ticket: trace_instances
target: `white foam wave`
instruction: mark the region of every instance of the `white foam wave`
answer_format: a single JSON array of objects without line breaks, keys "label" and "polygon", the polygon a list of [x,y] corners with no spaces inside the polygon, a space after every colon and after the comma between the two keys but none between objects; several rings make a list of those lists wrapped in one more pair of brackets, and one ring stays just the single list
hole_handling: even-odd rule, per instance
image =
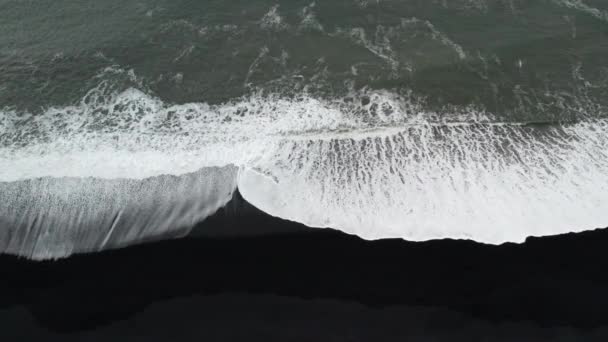
[{"label": "white foam wave", "polygon": [[358,140],[350,139],[284,141],[277,145],[273,155],[240,174],[239,189],[246,199],[268,213],[316,227],[334,227],[370,239],[394,237],[412,240],[424,240],[440,238],[465,238],[490,243],[521,242],[528,236],[550,235],[605,226],[608,221],[608,140],[605,136],[607,126],[604,121],[562,127],[540,128],[512,125],[413,126],[395,134]]},{"label": "white foam wave", "polygon": [[379,93],[372,97],[375,103],[362,106],[349,102],[320,100],[305,96],[295,99],[273,96],[265,97],[255,96],[217,106],[211,106],[204,103],[193,103],[182,105],[166,105],[160,100],[132,88],[107,98],[94,89],[79,105],[50,109],[40,115],[22,114],[6,111],[2,113],[0,144],[0,170],[0,181],[12,181],[46,176],[61,177],[135,178],[139,179],[165,174],[178,174],[192,172],[203,167],[233,164],[244,165],[264,154],[275,141],[305,136],[370,130],[411,121],[416,114],[417,107],[409,103],[400,103],[397,97],[388,93]]},{"label": "white foam wave", "polygon": [[289,26],[282,17],[279,12],[279,5],[273,5],[268,11],[260,20],[260,26],[265,29],[281,30],[286,28]]},{"label": "white foam wave", "polygon": [[[123,204],[134,209],[144,197],[142,218],[159,205],[156,198],[163,194],[160,208],[171,208],[172,200],[188,208],[136,224],[136,236],[118,240],[114,245],[146,238],[145,227],[153,225],[171,233],[176,226],[168,223],[186,212],[198,219],[224,205],[237,185],[246,200],[270,214],[318,227],[332,227],[370,239],[396,237],[414,240],[441,238],[466,238],[493,243],[523,240],[526,236],[555,234],[605,226],[608,221],[608,122],[590,115],[578,123],[529,125],[524,122],[498,121],[487,113],[464,109],[448,115],[428,112],[416,102],[389,92],[356,94],[332,101],[303,95],[298,98],[254,95],[221,105],[198,103],[171,106],[134,88],[108,97],[101,88],[93,90],[78,105],[50,109],[38,115],[5,111],[0,116],[0,176],[3,203],[9,203],[0,218],[38,236],[49,236],[23,249],[17,248],[31,233],[4,232],[5,251],[40,257],[66,255],[71,251],[92,250],[104,245],[104,229],[81,242],[75,236],[87,235],[79,222],[106,222],[109,228]],[[161,175],[183,175],[206,168],[235,165],[240,169],[238,178],[234,169],[199,178],[179,176],[168,183],[153,181]],[[44,224],[62,225],[68,221],[66,230],[54,231]],[[64,211],[70,212],[65,218],[53,219]],[[119,180],[135,182],[125,187]],[[205,215],[193,216],[202,207]],[[70,235],[65,245],[58,242]],[[15,234],[26,234],[15,241]],[[204,201],[195,200],[204,193]]]}]

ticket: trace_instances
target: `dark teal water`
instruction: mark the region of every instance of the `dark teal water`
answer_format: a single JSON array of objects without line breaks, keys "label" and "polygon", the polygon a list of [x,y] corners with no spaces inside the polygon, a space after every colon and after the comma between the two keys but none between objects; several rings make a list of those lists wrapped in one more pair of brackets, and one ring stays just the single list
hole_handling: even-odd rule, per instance
[{"label": "dark teal water", "polygon": [[475,105],[497,113],[517,112],[533,121],[535,116],[569,116],[559,104],[574,106],[586,101],[607,105],[606,83],[608,78],[608,6],[604,1],[560,0],[509,1],[505,0],[405,1],[370,0],[312,1],[61,1],[3,1],[0,5],[0,106],[35,111],[51,106],[66,105],[78,101],[97,81],[93,79],[104,67],[115,66],[134,72],[142,89],[171,103],[201,102],[220,103],[259,89],[282,93],[306,91],[323,96],[341,95],[350,88],[388,89],[399,92],[412,91],[437,108],[453,105]]}]

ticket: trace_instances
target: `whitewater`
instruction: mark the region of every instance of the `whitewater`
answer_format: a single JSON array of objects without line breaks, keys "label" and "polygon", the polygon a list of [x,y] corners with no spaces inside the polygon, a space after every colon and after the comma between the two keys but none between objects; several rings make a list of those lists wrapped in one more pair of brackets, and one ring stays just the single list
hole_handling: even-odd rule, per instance
[{"label": "whitewater", "polygon": [[494,244],[525,241],[526,237],[559,234],[603,227],[608,223],[608,121],[597,113],[583,113],[576,121],[509,121],[475,108],[452,108],[448,116],[427,109],[409,93],[364,90],[333,98],[323,98],[304,93],[294,96],[258,92],[217,105],[202,103],[170,104],[135,87],[116,92],[103,80],[75,105],[49,108],[37,115],[5,107],[0,116],[0,243],[0,251],[40,259],[64,257],[76,253],[103,250],[156,239],[180,237],[188,234],[193,227],[227,203],[237,189],[248,202],[271,215],[316,227],[334,228],[366,239],[399,238],[415,241],[446,238],[467,239]]}]

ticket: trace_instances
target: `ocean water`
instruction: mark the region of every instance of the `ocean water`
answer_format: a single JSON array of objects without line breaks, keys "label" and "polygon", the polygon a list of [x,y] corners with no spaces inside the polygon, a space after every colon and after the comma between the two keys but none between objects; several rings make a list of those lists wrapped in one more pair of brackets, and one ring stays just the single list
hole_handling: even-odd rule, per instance
[{"label": "ocean water", "polygon": [[520,242],[529,236],[553,235],[608,226],[608,2],[595,0],[486,0],[196,1],[21,1],[1,0],[0,5],[0,251],[42,260],[188,234],[192,226],[225,205],[237,189],[247,201],[269,214],[311,226],[333,228],[368,239],[399,238],[416,241],[443,238],[470,239],[486,243]]}]

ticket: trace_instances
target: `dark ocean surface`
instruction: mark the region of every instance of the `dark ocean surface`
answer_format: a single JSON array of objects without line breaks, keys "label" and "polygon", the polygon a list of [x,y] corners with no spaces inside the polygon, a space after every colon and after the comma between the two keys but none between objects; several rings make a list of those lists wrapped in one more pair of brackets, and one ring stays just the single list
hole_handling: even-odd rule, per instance
[{"label": "dark ocean surface", "polygon": [[36,259],[54,258],[187,234],[196,225],[229,201],[236,189],[254,206],[271,215],[315,227],[329,227],[368,239],[397,238],[414,241],[448,238],[475,240],[486,243],[523,242],[528,236],[546,236],[606,227],[608,220],[608,101],[608,7],[604,1],[579,0],[335,1],[4,1],[0,1],[0,172],[0,251]]}]

